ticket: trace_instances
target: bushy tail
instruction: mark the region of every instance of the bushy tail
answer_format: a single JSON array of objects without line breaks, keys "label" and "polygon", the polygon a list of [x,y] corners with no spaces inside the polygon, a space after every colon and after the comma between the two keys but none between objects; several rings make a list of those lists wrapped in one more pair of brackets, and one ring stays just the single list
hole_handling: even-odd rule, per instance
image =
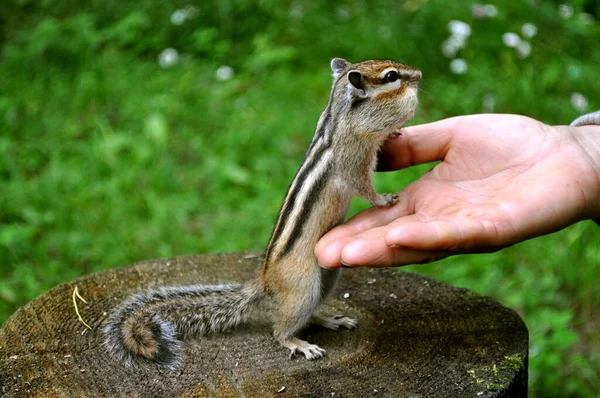
[{"label": "bushy tail", "polygon": [[180,287],[162,287],[143,294],[133,295],[117,307],[107,319],[102,330],[105,346],[111,356],[129,366],[133,366],[146,362],[174,369],[182,364],[181,339],[187,335],[201,335],[213,332],[220,332],[234,327],[245,320],[251,306],[260,300],[262,293],[256,284],[250,283],[245,285],[195,285]]}]

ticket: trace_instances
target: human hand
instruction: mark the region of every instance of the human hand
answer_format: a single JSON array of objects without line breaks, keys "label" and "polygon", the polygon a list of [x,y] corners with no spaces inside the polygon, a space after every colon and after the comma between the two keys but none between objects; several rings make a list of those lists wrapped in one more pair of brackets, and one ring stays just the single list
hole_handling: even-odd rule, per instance
[{"label": "human hand", "polygon": [[401,169],[412,165],[441,160],[433,169],[398,193],[399,203],[390,208],[370,208],[322,236],[314,251],[323,267],[358,266],[396,266],[434,261],[455,254],[495,251],[527,239],[559,230],[575,222],[600,216],[600,126],[571,127],[565,126],[550,126],[525,116],[489,114],[457,117],[433,123],[405,128],[402,135],[387,142],[382,155],[383,166],[389,170]]}]

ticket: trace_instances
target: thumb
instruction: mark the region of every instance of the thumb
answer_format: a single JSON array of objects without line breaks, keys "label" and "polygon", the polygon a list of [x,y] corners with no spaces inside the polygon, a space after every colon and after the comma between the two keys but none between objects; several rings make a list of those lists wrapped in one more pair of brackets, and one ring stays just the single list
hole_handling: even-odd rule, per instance
[{"label": "thumb", "polygon": [[379,156],[378,171],[391,171],[400,169],[415,165],[434,161],[443,160],[449,150],[451,142],[458,130],[457,127],[466,117],[455,117],[431,123],[403,128],[400,136],[388,140],[384,146]]}]

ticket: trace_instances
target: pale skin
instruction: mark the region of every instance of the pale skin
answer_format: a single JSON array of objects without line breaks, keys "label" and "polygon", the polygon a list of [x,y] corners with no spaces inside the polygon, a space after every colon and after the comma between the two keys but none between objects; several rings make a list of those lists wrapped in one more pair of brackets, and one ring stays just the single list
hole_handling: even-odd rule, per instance
[{"label": "pale skin", "polygon": [[600,217],[600,126],[550,126],[525,116],[490,114],[455,117],[428,124],[403,128],[400,135],[386,142],[381,165],[387,170],[399,170],[416,164],[441,161],[419,179],[398,192],[398,203],[389,208],[370,208],[324,235],[314,249],[320,264],[327,268],[362,266],[380,267],[432,262],[455,254],[492,252],[528,239],[557,231],[579,221]]}]

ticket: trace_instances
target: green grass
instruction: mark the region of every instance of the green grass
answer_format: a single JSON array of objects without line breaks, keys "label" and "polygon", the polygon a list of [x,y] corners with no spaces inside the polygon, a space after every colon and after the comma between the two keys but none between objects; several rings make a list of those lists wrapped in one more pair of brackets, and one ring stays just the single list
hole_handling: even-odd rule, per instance
[{"label": "green grass", "polygon": [[[415,1],[300,1],[292,2],[210,1],[194,3],[196,15],[178,26],[169,22],[173,12],[187,3],[141,1],[123,5],[115,1],[92,2],[7,0],[0,9],[0,250],[0,323],[17,308],[56,284],[87,274],[141,260],[194,253],[263,250],[284,193],[306,149],[319,114],[326,102],[330,83],[329,59],[338,55],[353,60],[388,57],[418,66],[424,74],[421,102],[415,124],[484,110],[484,97],[493,95],[496,112],[526,114],[551,124],[567,124],[580,114],[570,103],[571,93],[580,92],[589,99],[588,111],[600,108],[598,69],[600,62],[598,23],[586,24],[581,11],[600,17],[599,6],[583,1],[573,2],[574,16],[565,19],[558,14],[558,2],[498,2],[496,18],[477,19],[471,15],[472,2]],[[530,329],[530,392],[532,397],[594,397],[600,389],[597,372],[600,367],[600,265],[600,230],[589,221],[555,234],[529,241],[494,254],[459,256],[436,263],[407,268],[493,297],[519,312]],[[454,18],[470,23],[472,34],[458,56],[468,63],[467,74],[453,75],[439,47],[449,36],[446,24]],[[501,42],[503,32],[519,32],[523,23],[533,22],[539,31],[531,40],[532,54],[523,60]],[[427,165],[376,177],[379,191],[397,191],[431,167]],[[169,46],[180,51],[178,64],[163,70],[156,61],[159,53]],[[230,65],[236,73],[232,79],[220,82],[214,75],[221,65]],[[353,213],[367,207],[363,201],[354,201]]]}]

